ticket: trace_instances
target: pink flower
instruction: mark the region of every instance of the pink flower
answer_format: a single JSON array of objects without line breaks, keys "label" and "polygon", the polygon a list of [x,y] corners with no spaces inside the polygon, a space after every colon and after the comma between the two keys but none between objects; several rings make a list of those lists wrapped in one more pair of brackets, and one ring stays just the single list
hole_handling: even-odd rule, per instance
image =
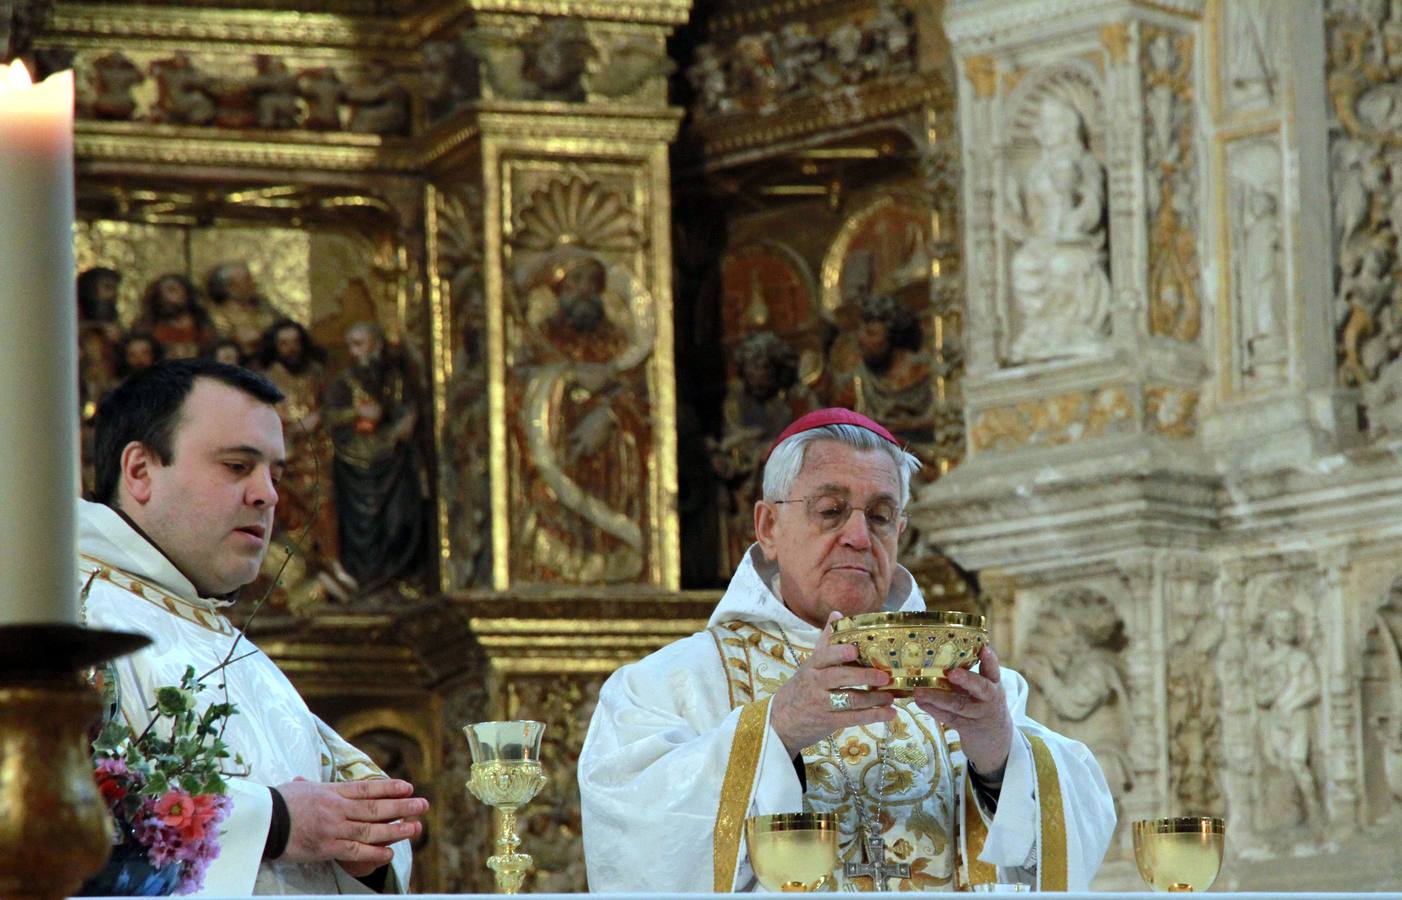
[{"label": "pink flower", "polygon": [[156,802],[155,814],[165,826],[176,829],[183,841],[199,840],[203,837],[205,821],[209,818],[199,816],[196,800],[183,790],[177,788],[169,791]]}]

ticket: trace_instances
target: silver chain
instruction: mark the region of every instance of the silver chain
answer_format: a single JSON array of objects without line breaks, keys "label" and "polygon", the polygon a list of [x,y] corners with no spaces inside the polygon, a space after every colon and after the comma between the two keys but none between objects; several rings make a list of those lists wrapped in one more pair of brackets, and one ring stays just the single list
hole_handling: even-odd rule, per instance
[{"label": "silver chain", "polygon": [[[838,750],[834,735],[830,734],[825,741],[842,778],[845,791],[852,796],[861,835],[859,846],[865,848],[869,840],[879,837],[887,771],[887,753],[890,737],[890,730],[888,725],[885,735],[877,741],[879,775],[877,784],[874,822],[869,821],[866,817],[861,796]],[[781,627],[781,637],[797,668],[802,665],[803,660]]]}]

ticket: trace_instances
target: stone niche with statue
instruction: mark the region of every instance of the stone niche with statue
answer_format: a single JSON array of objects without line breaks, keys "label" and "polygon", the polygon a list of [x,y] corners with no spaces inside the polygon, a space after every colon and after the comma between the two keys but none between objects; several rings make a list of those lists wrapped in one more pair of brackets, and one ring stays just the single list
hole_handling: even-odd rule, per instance
[{"label": "stone niche with statue", "polygon": [[958,77],[967,312],[964,394],[968,455],[956,470],[921,490],[911,517],[925,539],[979,576],[999,652],[1032,681],[1034,716],[1090,744],[1114,790],[1121,824],[1096,887],[1137,888],[1128,822],[1152,816],[1224,816],[1228,850],[1218,886],[1238,890],[1385,889],[1401,876],[1390,849],[1402,834],[1397,772],[1402,665],[1397,592],[1402,539],[1395,405],[1397,230],[1395,85],[1402,20],[1390,4],[1236,2],[1080,2],[952,2],[943,19]]}]

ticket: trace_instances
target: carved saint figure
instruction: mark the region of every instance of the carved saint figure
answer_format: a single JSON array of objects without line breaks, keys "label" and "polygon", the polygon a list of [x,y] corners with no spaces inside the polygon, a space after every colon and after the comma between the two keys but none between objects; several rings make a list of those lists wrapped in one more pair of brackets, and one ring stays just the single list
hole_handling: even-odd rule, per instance
[{"label": "carved saint figure", "polygon": [[97,118],[117,120],[130,119],[138,105],[132,94],[134,88],[144,80],[144,75],[136,65],[122,53],[114,51],[103,55],[93,62],[94,79],[93,94],[90,104],[91,114]]},{"label": "carved saint figure", "polygon": [[799,354],[774,332],[760,331],[747,336],[735,349],[735,362],[739,377],[729,383],[723,405],[723,431],[719,441],[709,441],[712,468],[724,482],[721,573],[732,572],[753,540],[754,503],[762,497],[762,467],[772,442],[792,420],[819,407],[819,401],[810,389],[799,381]]},{"label": "carved saint figure", "polygon": [[206,125],[213,121],[216,109],[211,93],[214,82],[207,75],[196,68],[186,53],[178,51],[173,57],[152,63],[152,70],[157,80],[159,90],[156,113],[159,120],[179,124]]},{"label": "carved saint figure", "polygon": [[1106,242],[1104,169],[1088,148],[1081,115],[1070,103],[1051,95],[1040,101],[1039,120],[1040,155],[1027,172],[1021,186],[1010,185],[1010,202],[1005,229],[1021,245],[1012,253],[1011,282],[1014,308],[1017,314],[1009,356],[1012,363],[1091,353],[1098,347],[1108,313],[1111,287],[1106,270],[1105,247]]},{"label": "carved saint figure", "polygon": [[208,313],[199,299],[198,291],[189,279],[180,274],[169,273],[154,280],[147,288],[143,302],[143,314],[132,330],[151,335],[160,344],[165,358],[189,358],[198,356],[202,348],[215,337],[215,331]]},{"label": "carved saint figure", "polygon": [[411,574],[419,560],[425,531],[423,474],[415,438],[421,393],[400,358],[387,347],[382,329],[373,322],[359,322],[348,329],[345,340],[353,362],[328,388],[321,416],[331,435],[335,457],[333,466],[341,565],[365,594]]},{"label": "carved saint figure", "polygon": [[[1274,607],[1265,616],[1265,638],[1256,654],[1255,700],[1259,711],[1260,752],[1263,762],[1282,771],[1292,783],[1289,802],[1306,825],[1323,823],[1322,812],[1316,779],[1310,767],[1310,752],[1315,740],[1314,709],[1320,698],[1320,673],[1311,655],[1301,647],[1297,615],[1291,607]],[[1269,827],[1280,822],[1261,823]]]},{"label": "carved saint figure", "polygon": [[1286,359],[1285,339],[1279,307],[1283,298],[1283,283],[1280,270],[1280,227],[1277,198],[1263,188],[1247,186],[1244,201],[1241,247],[1238,274],[1238,293],[1244,336],[1245,374],[1263,377],[1280,374]]},{"label": "carved saint figure", "polygon": [[280,317],[268,301],[260,295],[248,265],[240,260],[220,264],[210,273],[207,284],[208,292],[212,302],[211,315],[215,326],[221,334],[238,342],[245,359],[257,355],[264,332]]},{"label": "carved saint figure", "polygon": [[307,114],[301,125],[311,130],[336,130],[340,128],[339,106],[344,92],[344,85],[334,70],[326,66],[302,71],[297,77],[298,91],[307,104]]},{"label": "carved saint figure", "polygon": [[285,63],[276,57],[258,53],[255,57],[256,76],[246,82],[246,87],[255,97],[256,124],[259,128],[270,129],[292,128],[296,126],[299,114],[297,78],[289,72]]},{"label": "carved saint figure", "polygon": [[699,45],[695,52],[695,61],[686,74],[688,80],[697,94],[700,109],[708,113],[730,112],[736,107],[728,89],[726,63],[719,49],[713,43]]},{"label": "carved saint figure", "polygon": [[852,374],[847,396],[842,397],[842,403],[882,422],[917,455],[927,459],[933,450],[934,408],[933,371],[930,358],[922,352],[922,328],[915,314],[890,294],[877,294],[863,299],[859,307],[860,325],[856,335],[861,357]]},{"label": "carved saint figure", "polygon": [[648,392],[641,366],[653,350],[651,334],[611,319],[606,299],[611,289],[608,269],[598,257],[578,248],[566,246],[548,256],[524,286],[531,304],[543,302],[548,312],[538,326],[538,364],[529,366],[520,415],[532,474],[526,474],[526,503],[517,526],[529,579],[582,583],[616,582],[637,578],[644,565],[642,523],[645,512],[644,488],[650,433],[645,404]]},{"label": "carved saint figure", "polygon": [[371,61],[365,67],[357,81],[344,89],[342,98],[352,109],[347,127],[349,131],[362,134],[396,135],[406,132],[409,122],[409,94],[388,66],[380,61]]},{"label": "carved saint figure", "polygon": [[586,95],[582,81],[589,60],[596,54],[582,20],[575,18],[547,18],[531,30],[522,41],[526,51],[522,61],[521,76],[534,87],[534,99],[574,102],[583,101]]}]

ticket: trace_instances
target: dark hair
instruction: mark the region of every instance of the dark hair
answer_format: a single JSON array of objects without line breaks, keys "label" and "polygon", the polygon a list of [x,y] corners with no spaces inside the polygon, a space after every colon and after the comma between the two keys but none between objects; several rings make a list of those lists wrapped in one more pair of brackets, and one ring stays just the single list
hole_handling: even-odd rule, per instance
[{"label": "dark hair", "polygon": [[112,391],[101,403],[97,413],[94,453],[95,483],[94,496],[99,502],[116,505],[123,450],[132,442],[142,442],[163,466],[173,462],[174,435],[184,402],[198,378],[210,378],[237,389],[262,402],[273,405],[283,400],[283,394],[263,376],[246,369],[205,359],[191,358],[164,361],[135,374]]},{"label": "dark hair", "polygon": [[918,351],[921,346],[923,332],[920,323],[915,314],[893,296],[888,294],[876,294],[863,299],[860,305],[860,321],[865,322],[875,322],[883,324],[887,330],[888,339],[892,348]]},{"label": "dark hair", "polygon": [[324,363],[326,355],[324,350],[314,342],[308,330],[297,321],[285,317],[277,320],[261,334],[258,350],[255,356],[256,362],[265,369],[278,359],[276,344],[277,335],[286,328],[294,329],[301,339],[303,352],[307,360]]}]

